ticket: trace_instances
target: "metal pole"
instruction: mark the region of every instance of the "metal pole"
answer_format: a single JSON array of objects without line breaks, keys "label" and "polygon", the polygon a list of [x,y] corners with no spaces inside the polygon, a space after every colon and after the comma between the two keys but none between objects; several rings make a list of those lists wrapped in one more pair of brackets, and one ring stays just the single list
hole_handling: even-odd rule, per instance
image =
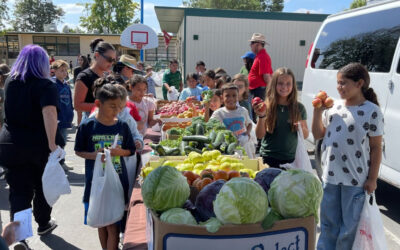
[{"label": "metal pole", "polygon": [[[141,24],[143,24],[144,10],[144,0],[141,0],[141,6],[140,4],[141,8],[141,16],[140,20]],[[140,50],[140,60],[143,61],[143,50]]]}]

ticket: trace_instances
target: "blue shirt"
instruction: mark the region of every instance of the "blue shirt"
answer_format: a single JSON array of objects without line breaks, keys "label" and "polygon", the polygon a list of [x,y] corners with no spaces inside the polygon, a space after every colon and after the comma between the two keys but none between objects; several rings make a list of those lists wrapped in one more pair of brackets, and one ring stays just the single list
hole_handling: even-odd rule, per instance
[{"label": "blue shirt", "polygon": [[156,99],[156,94],[155,83],[154,79],[152,77],[148,77],[147,79],[148,87],[148,93],[154,94],[153,95]]},{"label": "blue shirt", "polygon": [[[95,117],[91,117],[82,122],[78,129],[76,137],[74,150],[77,152],[95,152],[100,148],[111,147],[114,141],[115,135],[119,134],[117,143],[121,146],[122,149],[127,149],[131,151],[131,155],[135,153],[136,148],[128,125],[124,122],[118,120],[117,123],[111,126],[106,126],[99,122]],[[114,167],[120,178],[121,183],[124,189],[125,202],[128,202],[128,191],[129,185],[125,163],[123,157],[115,156],[112,160]],[[89,202],[92,179],[95,160],[85,159],[85,186],[83,202]]]},{"label": "blue shirt", "polygon": [[201,96],[202,90],[202,89],[198,87],[192,88],[188,88],[190,87],[183,89],[179,98],[180,101],[185,101],[188,97],[193,96],[197,96],[195,97]]},{"label": "blue shirt", "polygon": [[57,79],[55,79],[55,81],[59,95],[59,102],[58,106],[59,110],[58,115],[58,122],[59,120],[58,127],[61,128],[71,128],[74,115],[74,112],[72,102],[72,95],[71,90],[68,84]]}]

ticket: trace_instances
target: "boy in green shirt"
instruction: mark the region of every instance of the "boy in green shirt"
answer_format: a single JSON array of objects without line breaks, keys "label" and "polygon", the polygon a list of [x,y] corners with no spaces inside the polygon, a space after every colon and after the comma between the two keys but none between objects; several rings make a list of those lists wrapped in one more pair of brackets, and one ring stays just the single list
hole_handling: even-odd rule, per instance
[{"label": "boy in green shirt", "polygon": [[168,100],[167,95],[167,93],[173,91],[169,88],[173,86],[180,92],[182,91],[183,87],[182,77],[180,71],[178,71],[178,62],[176,59],[172,59],[174,60],[171,60],[169,66],[169,70],[166,70],[166,71],[163,76],[163,84],[162,88],[163,96],[164,100]]}]

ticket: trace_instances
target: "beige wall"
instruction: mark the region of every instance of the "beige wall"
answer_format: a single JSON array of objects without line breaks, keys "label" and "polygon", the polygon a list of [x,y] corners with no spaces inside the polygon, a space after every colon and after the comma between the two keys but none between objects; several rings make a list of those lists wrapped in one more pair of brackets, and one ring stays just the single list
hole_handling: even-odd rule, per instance
[{"label": "beige wall", "polygon": [[[271,58],[273,70],[283,66],[291,68],[294,72],[297,81],[303,81],[304,70],[308,51],[311,44],[313,42],[322,22],[251,19],[227,18],[205,17],[199,17],[187,16],[186,42],[186,69],[190,72],[194,71],[196,61],[201,60],[205,61],[207,69],[214,69],[217,67],[223,67],[232,76],[238,73],[243,64],[241,57],[245,52],[250,50],[249,41],[253,33],[258,32],[264,34],[270,46],[265,47]],[[193,34],[199,35],[199,40],[193,40]],[[300,40],[306,40],[305,46],[300,46]]]}]

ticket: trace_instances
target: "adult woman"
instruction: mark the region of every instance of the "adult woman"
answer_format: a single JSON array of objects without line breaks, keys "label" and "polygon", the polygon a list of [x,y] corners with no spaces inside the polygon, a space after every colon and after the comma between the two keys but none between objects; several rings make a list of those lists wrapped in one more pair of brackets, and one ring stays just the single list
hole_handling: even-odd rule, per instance
[{"label": "adult woman", "polygon": [[93,85],[95,80],[103,76],[104,72],[109,71],[112,65],[116,59],[116,55],[115,48],[111,44],[104,42],[104,39],[97,38],[91,42],[90,46],[94,55],[94,61],[90,67],[86,69],[79,73],[76,80],[75,85],[74,102],[74,106],[78,113],[80,111],[84,112],[82,119],[88,118],[90,112],[95,105],[94,102],[94,98],[92,90]]},{"label": "adult woman", "polygon": [[39,225],[38,234],[43,235],[51,232],[57,225],[50,217],[52,208],[47,204],[43,194],[41,178],[50,152],[56,150],[58,145],[64,145],[61,135],[57,130],[57,117],[58,93],[56,85],[48,79],[50,66],[48,56],[44,49],[37,45],[27,45],[22,50],[13,66],[5,84],[5,122],[0,134],[0,164],[8,169],[6,179],[10,187],[10,193],[9,197],[11,220],[16,212],[30,208],[33,199],[33,213],[36,221]]}]

